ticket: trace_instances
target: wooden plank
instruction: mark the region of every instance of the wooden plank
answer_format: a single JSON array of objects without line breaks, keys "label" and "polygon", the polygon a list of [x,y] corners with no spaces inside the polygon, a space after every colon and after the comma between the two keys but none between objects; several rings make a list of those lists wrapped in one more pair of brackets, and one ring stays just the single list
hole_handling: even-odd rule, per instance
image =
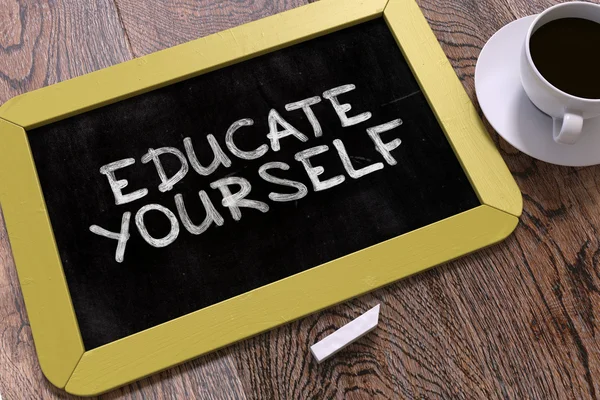
[{"label": "wooden plank", "polygon": [[133,54],[137,57],[180,44],[201,37],[306,4],[308,0],[251,0],[242,2],[221,0],[172,0],[166,1],[144,0],[115,0],[121,16]]},{"label": "wooden plank", "polygon": [[111,0],[99,0],[84,5],[74,1],[61,0],[55,1],[34,1],[0,0],[0,104],[17,95],[127,60],[131,57],[116,8]]},{"label": "wooden plank", "polygon": [[200,399],[245,400],[246,396],[242,385],[237,374],[237,369],[230,349],[224,349],[167,370],[119,389],[113,391],[99,397],[106,400],[119,399],[155,399],[159,400],[182,399]]}]

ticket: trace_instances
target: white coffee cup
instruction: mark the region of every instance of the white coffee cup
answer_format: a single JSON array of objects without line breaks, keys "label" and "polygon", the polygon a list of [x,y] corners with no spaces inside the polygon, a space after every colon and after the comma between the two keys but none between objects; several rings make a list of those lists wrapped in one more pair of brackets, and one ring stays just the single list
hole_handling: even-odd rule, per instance
[{"label": "white coffee cup", "polygon": [[[578,1],[559,4],[549,8],[538,15],[530,27],[526,36],[521,58],[521,79],[524,90],[531,101],[540,110],[553,118],[553,136],[556,143],[573,144],[579,139],[584,125],[584,120],[600,116],[600,99],[588,99],[571,95],[555,87],[543,77],[534,64],[532,58],[529,45],[531,36],[542,26],[554,20],[565,18],[581,18],[600,23],[600,5]],[[560,51],[557,50],[556,56],[561,57]],[[589,51],[600,51],[596,48]]]}]

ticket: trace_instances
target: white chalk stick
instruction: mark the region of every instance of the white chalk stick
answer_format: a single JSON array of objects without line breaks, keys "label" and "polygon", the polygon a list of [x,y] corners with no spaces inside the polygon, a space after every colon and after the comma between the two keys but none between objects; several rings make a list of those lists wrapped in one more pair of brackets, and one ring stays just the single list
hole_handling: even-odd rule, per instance
[{"label": "white chalk stick", "polygon": [[340,328],[311,347],[311,351],[316,360],[320,363],[328,358],[346,346],[352,343],[374,329],[378,323],[380,306],[379,304],[357,318]]}]

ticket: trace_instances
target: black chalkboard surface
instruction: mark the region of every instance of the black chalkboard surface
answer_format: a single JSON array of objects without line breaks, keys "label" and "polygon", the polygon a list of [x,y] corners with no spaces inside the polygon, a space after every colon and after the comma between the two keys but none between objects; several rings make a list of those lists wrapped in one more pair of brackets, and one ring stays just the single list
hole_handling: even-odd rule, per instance
[{"label": "black chalkboard surface", "polygon": [[[384,20],[380,18],[29,131],[29,140],[86,351],[475,207],[480,203]],[[162,184],[155,159],[163,169],[166,181],[187,165],[187,173],[173,185]],[[122,239],[117,251],[117,241],[123,221],[128,228],[129,240]],[[213,172],[207,169],[214,157],[214,147],[223,153]],[[212,209],[209,227],[201,226],[207,215],[206,208]],[[238,153],[226,145],[228,130]],[[297,101],[313,98],[303,109]],[[113,163],[129,158],[119,168]],[[114,189],[109,185],[112,172]]]}]

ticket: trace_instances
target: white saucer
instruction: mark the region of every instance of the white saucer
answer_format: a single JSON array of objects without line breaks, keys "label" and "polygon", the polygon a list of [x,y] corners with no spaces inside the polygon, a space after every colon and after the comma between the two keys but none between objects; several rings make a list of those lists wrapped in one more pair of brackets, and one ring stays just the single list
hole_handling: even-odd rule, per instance
[{"label": "white saucer", "polygon": [[477,97],[482,110],[490,124],[506,141],[519,150],[535,158],[549,163],[567,166],[586,166],[600,164],[600,117],[584,121],[584,130],[578,141],[573,145],[559,144],[553,140],[553,122],[551,118],[537,109],[528,98],[522,87],[520,77],[520,56],[527,31],[536,16],[529,16],[515,21],[505,26],[492,36],[481,51],[475,70],[475,85]]}]

